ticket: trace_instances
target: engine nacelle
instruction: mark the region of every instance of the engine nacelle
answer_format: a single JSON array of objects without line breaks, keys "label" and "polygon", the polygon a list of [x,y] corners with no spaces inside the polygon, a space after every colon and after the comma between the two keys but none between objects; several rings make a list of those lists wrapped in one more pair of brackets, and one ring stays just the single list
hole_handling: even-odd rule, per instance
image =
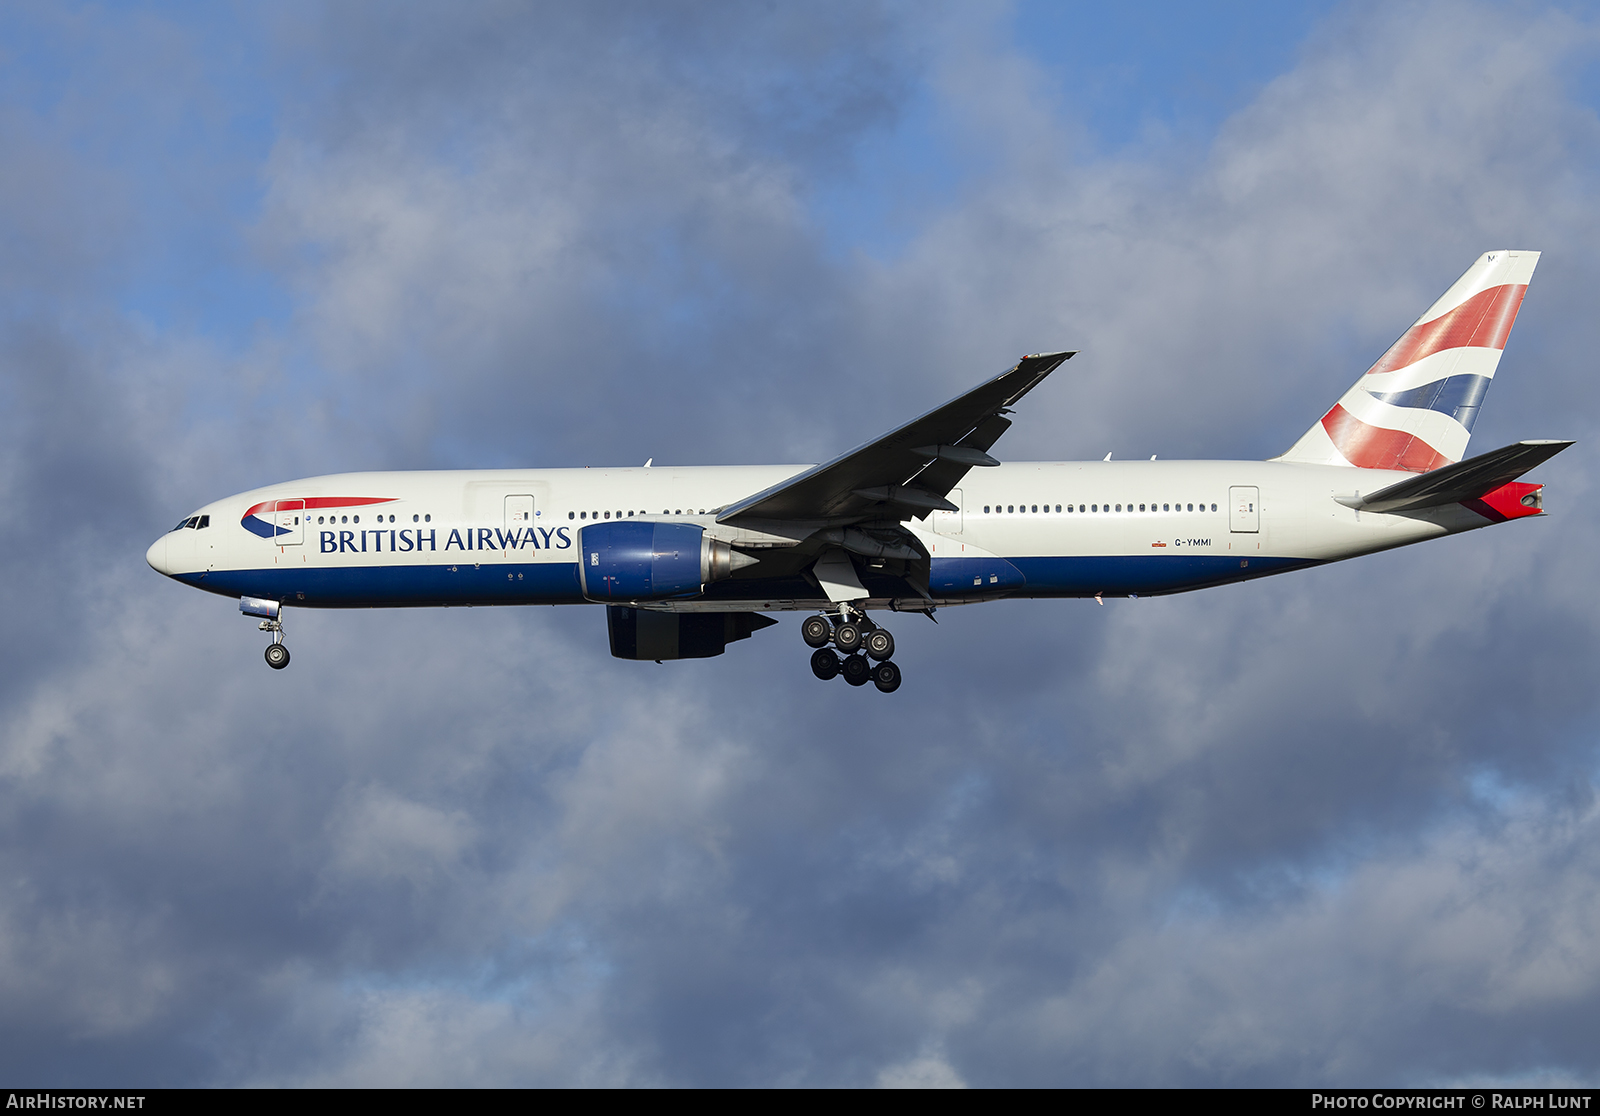
[{"label": "engine nacelle", "polygon": [[743,555],[735,555],[727,543],[707,536],[701,526],[679,523],[627,520],[587,526],[579,531],[581,581],[584,594],[589,600],[610,602],[663,599],[699,593],[704,585],[729,577],[734,569],[750,560]]}]

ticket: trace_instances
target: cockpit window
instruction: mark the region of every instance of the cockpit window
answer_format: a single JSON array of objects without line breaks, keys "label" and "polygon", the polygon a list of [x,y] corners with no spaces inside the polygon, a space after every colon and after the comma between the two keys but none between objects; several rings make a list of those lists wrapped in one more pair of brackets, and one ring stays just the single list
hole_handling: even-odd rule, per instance
[{"label": "cockpit window", "polygon": [[198,518],[197,528],[202,529],[209,527],[209,523],[210,519],[209,515],[203,515]]}]

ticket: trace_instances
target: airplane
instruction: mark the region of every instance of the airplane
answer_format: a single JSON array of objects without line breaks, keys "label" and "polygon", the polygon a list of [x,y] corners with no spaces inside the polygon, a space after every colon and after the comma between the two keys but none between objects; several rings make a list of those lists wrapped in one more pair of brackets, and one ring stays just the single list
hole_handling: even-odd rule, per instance
[{"label": "airplane", "polygon": [[276,670],[289,664],[282,623],[289,608],[604,604],[612,656],[645,662],[711,657],[777,621],[768,612],[808,612],[800,627],[815,676],[893,693],[902,684],[892,635],[877,619],[1003,599],[1142,597],[1180,593],[1298,570],[1543,513],[1542,486],[1517,479],[1573,442],[1532,439],[1466,459],[1469,436],[1538,260],[1537,251],[1496,251],[1483,254],[1296,443],[1269,461],[1074,461],[1002,463],[989,453],[1011,424],[1016,404],[1076,352],[1039,353],[907,424],[820,465],[531,469],[349,473],[292,481],[231,496],[198,509],[148,548],[147,561],[158,573],[233,600],[272,637],[264,658]]}]

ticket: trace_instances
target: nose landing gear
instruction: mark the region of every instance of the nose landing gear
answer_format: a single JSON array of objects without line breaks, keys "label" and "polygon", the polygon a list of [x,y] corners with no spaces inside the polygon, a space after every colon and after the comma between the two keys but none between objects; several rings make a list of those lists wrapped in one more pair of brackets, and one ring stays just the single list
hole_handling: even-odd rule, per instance
[{"label": "nose landing gear", "polygon": [[[856,688],[872,682],[881,693],[892,693],[900,687],[902,676],[899,666],[889,661],[894,652],[895,644],[892,634],[872,622],[862,611],[844,606],[834,622],[826,615],[809,616],[801,625],[802,638],[807,645],[816,649],[811,657],[811,669],[819,680],[828,681],[842,674],[848,684]],[[829,647],[830,643],[843,653],[842,657]]]},{"label": "nose landing gear", "polygon": [[285,646],[280,642],[274,642],[265,649],[265,658],[268,665],[274,669],[282,669],[287,666],[290,660],[290,654]]},{"label": "nose landing gear", "polygon": [[290,654],[283,642],[283,628],[280,603],[275,600],[245,597],[240,599],[240,610],[244,615],[262,617],[257,629],[272,634],[272,642],[266,649],[264,655],[266,662],[272,669],[281,670],[290,663]]}]

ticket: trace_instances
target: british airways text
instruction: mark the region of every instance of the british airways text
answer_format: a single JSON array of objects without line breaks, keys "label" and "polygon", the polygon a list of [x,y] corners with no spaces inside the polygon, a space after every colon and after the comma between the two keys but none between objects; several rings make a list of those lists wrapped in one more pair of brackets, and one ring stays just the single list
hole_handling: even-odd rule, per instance
[{"label": "british airways text", "polygon": [[[322,553],[367,552],[384,552],[435,551],[439,549],[436,529],[385,529],[320,531],[320,549]],[[568,527],[551,528],[529,527],[507,531],[497,528],[451,529],[442,549],[483,550],[566,549],[572,546]]]}]

